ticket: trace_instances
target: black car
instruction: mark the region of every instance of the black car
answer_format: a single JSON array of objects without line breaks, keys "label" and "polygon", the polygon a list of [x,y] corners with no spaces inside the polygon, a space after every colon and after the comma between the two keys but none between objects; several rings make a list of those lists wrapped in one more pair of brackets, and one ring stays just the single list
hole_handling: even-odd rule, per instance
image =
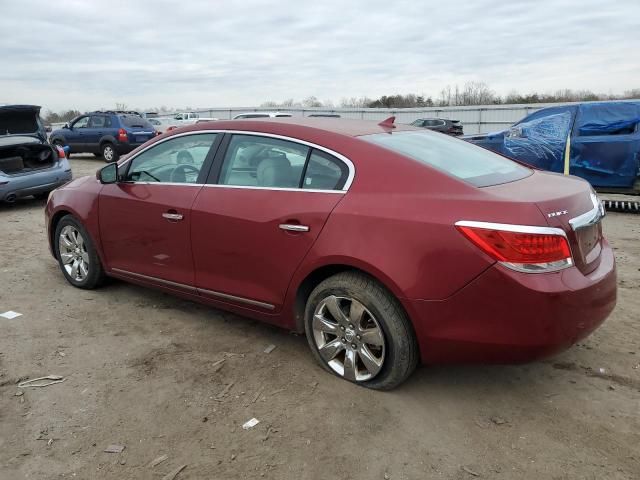
[{"label": "black car", "polygon": [[434,118],[424,118],[413,121],[410,125],[444,133],[449,135],[458,136],[463,135],[463,128],[459,120],[454,120]]},{"label": "black car", "polygon": [[123,111],[96,111],[76,117],[61,129],[53,131],[50,136],[50,142],[55,145],[69,146],[69,153],[92,153],[97,156],[102,155],[106,162],[112,162],[117,160],[121,154],[128,153],[155,136],[156,132],[153,126],[137,112]]}]

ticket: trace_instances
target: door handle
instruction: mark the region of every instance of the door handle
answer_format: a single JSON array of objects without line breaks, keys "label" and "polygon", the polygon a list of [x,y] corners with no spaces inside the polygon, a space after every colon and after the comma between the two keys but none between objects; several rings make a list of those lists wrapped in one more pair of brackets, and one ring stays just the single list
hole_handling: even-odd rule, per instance
[{"label": "door handle", "polygon": [[174,211],[174,212],[169,211],[171,212],[166,212],[162,213],[162,217],[168,220],[173,221],[179,221],[183,219],[183,215]]},{"label": "door handle", "polygon": [[280,223],[279,228],[286,231],[299,232],[308,232],[310,229],[310,227],[305,225],[295,224],[281,224]]}]

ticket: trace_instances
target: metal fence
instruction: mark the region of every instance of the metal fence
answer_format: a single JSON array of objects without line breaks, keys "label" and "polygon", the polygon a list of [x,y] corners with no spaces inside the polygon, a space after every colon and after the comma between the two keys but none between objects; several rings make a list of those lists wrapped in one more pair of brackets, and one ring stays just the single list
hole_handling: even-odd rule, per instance
[{"label": "metal fence", "polygon": [[[557,104],[528,104],[524,105],[498,105],[476,106],[412,108],[391,109],[381,108],[304,108],[296,107],[275,109],[271,108],[250,107],[242,108],[213,108],[190,110],[206,118],[229,119],[240,113],[267,111],[277,111],[290,113],[294,116],[308,116],[314,113],[329,113],[338,114],[343,118],[374,120],[380,121],[391,116],[396,116],[396,123],[409,123],[419,118],[435,117],[460,121],[464,128],[464,134],[477,134],[503,130],[532,112],[548,106]],[[173,117],[168,114],[161,117]]]}]

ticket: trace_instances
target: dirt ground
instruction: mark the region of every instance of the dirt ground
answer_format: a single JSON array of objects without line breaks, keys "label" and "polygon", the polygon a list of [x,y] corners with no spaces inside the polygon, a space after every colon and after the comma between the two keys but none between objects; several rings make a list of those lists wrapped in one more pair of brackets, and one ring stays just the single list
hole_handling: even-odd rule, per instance
[{"label": "dirt ground", "polygon": [[[25,199],[13,206],[0,205],[0,312],[15,310],[23,315],[10,321],[0,317],[0,479],[159,479],[182,465],[187,465],[176,479],[420,479],[431,478],[456,479],[639,479],[640,471],[640,215],[610,214],[605,220],[605,232],[615,249],[619,268],[619,296],[616,311],[594,335],[563,354],[543,362],[521,366],[421,367],[400,389],[382,393],[351,385],[324,372],[312,359],[304,338],[240,317],[180,300],[165,294],[116,281],[98,291],[81,291],[67,284],[47,249],[43,221],[43,202]],[[65,382],[43,388],[18,389],[17,381],[52,374],[64,376]],[[99,159],[73,156],[71,161],[75,176],[92,173],[104,163]],[[104,453],[110,444],[126,446],[122,453]],[[255,416],[261,423],[245,431],[242,424]],[[151,462],[165,454],[168,459],[152,467]],[[271,353],[263,352],[271,343],[277,347]]]}]

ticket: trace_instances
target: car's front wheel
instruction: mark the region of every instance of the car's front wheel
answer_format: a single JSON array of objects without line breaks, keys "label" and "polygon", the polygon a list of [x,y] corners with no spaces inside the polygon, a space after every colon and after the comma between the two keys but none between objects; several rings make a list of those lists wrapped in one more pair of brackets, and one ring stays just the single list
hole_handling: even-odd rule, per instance
[{"label": "car's front wheel", "polygon": [[77,288],[92,289],[97,287],[104,281],[105,275],[99,258],[90,237],[82,225],[72,215],[67,215],[60,220],[56,227],[54,245],[60,268],[68,282]]},{"label": "car's front wheel", "polygon": [[101,154],[105,162],[109,163],[114,162],[118,160],[119,156],[113,144],[109,143],[104,143],[101,147]]},{"label": "car's front wheel", "polygon": [[323,367],[332,373],[347,380],[372,389],[389,390],[401,384],[415,369],[418,359],[418,348],[411,324],[398,300],[376,280],[360,272],[343,272],[326,279],[315,288],[309,297],[305,311],[305,325],[308,342],[315,357]]}]

